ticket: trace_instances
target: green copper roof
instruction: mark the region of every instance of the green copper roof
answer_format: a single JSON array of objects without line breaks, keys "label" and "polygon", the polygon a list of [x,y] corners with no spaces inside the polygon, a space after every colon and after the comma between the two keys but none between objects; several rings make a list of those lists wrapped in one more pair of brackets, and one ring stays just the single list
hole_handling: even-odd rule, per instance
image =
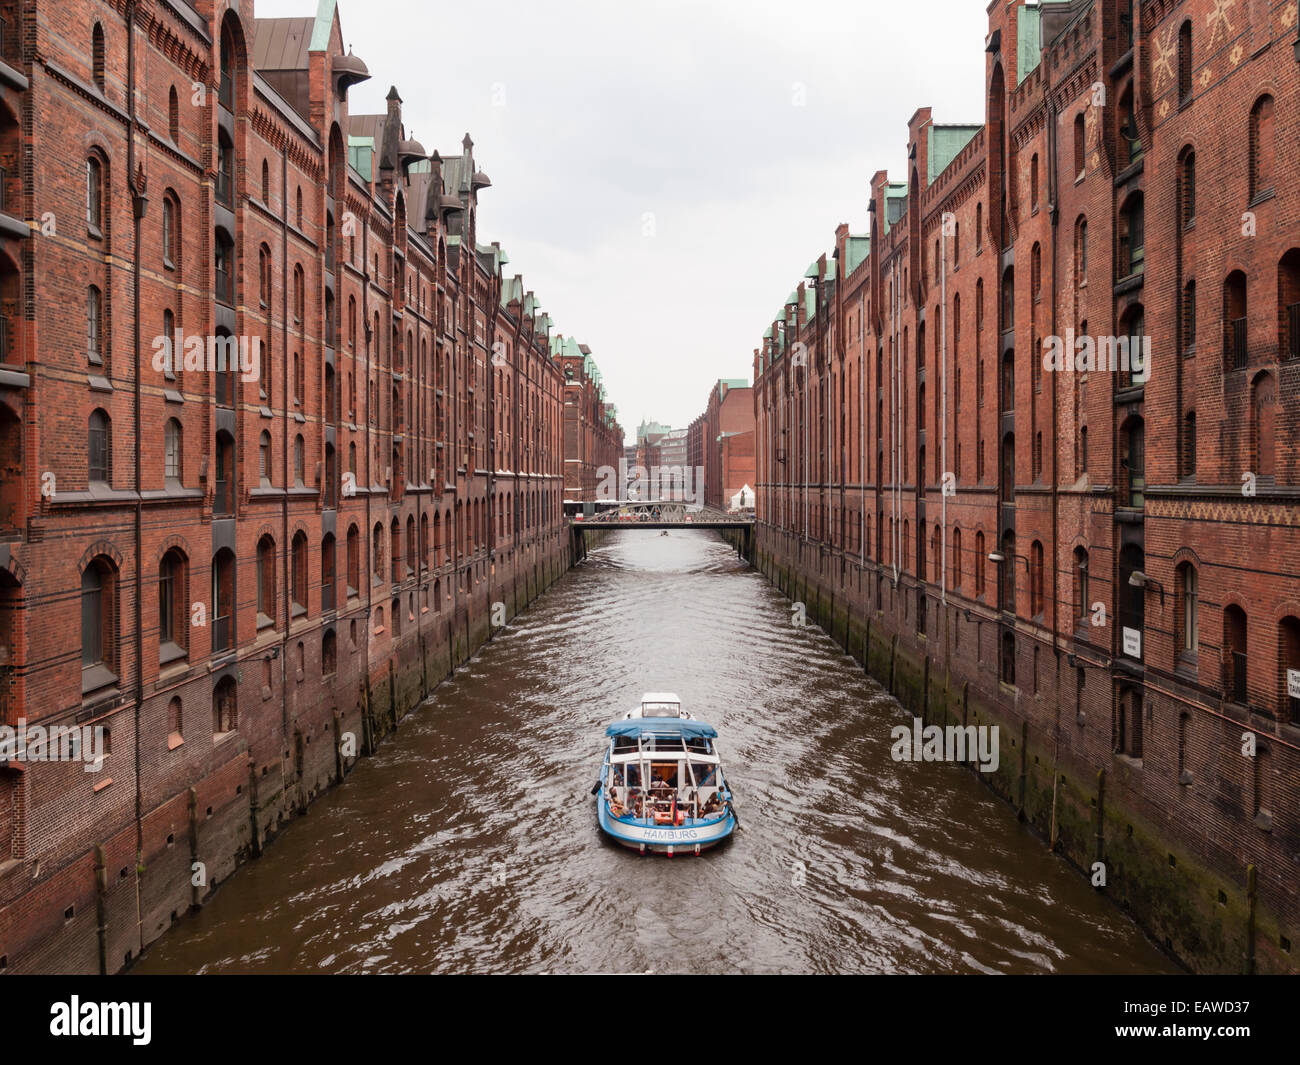
[{"label": "green copper roof", "polygon": [[845,250],[846,258],[843,273],[846,278],[852,275],[855,270],[866,260],[870,253],[870,236],[863,236],[849,235]]},{"label": "green copper roof", "polygon": [[367,182],[372,180],[372,162],[374,142],[374,137],[349,136],[348,141],[349,162]]},{"label": "green copper roof", "polygon": [[907,187],[905,183],[888,183],[885,188],[885,202],[884,233],[888,233],[896,219],[900,218],[906,205]]},{"label": "green copper roof", "polygon": [[[927,129],[928,141],[927,182],[932,183],[950,164],[954,159],[979,131],[981,127],[976,125],[953,126],[949,125],[941,126],[932,124]],[[1022,13],[1031,9],[1021,8]]]},{"label": "green copper roof", "polygon": [[319,0],[309,51],[325,51],[328,47],[336,7],[336,0]]},{"label": "green copper roof", "polygon": [[1041,64],[1042,48],[1042,6],[1053,4],[1067,3],[1071,0],[1039,0],[1031,6],[1027,4],[1019,9],[1016,16],[1017,34],[1017,84],[1021,83]]}]

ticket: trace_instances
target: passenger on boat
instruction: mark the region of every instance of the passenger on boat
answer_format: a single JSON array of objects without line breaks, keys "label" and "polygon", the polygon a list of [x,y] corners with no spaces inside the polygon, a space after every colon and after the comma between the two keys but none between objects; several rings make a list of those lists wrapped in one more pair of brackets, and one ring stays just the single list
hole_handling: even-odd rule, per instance
[{"label": "passenger on boat", "polygon": [[720,811],[723,805],[719,792],[714,791],[704,805],[701,811],[701,816],[710,816]]},{"label": "passenger on boat", "polygon": [[613,816],[618,817],[625,816],[627,809],[623,801],[621,801],[616,791],[611,791],[610,804],[610,811]]}]

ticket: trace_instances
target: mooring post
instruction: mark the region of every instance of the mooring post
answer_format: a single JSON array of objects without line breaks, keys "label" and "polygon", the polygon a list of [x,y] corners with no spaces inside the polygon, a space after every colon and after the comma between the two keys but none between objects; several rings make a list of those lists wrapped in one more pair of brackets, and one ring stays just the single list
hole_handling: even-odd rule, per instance
[{"label": "mooring post", "polygon": [[1095,829],[1095,862],[1103,862],[1104,840],[1104,805],[1105,769],[1099,769],[1097,775],[1097,809]]},{"label": "mooring post", "polygon": [[1254,975],[1256,964],[1256,917],[1257,895],[1257,868],[1253,863],[1247,866],[1247,893],[1248,909],[1246,959],[1246,975]]}]

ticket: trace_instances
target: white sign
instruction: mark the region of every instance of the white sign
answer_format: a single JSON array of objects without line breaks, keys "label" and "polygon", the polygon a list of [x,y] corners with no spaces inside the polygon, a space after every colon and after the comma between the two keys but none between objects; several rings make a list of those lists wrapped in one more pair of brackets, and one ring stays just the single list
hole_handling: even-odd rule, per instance
[{"label": "white sign", "polygon": [[1122,630],[1123,652],[1126,656],[1141,659],[1141,635],[1140,631],[1125,626]]},{"label": "white sign", "polygon": [[1287,669],[1287,682],[1288,694],[1290,698],[1300,699],[1300,670]]}]

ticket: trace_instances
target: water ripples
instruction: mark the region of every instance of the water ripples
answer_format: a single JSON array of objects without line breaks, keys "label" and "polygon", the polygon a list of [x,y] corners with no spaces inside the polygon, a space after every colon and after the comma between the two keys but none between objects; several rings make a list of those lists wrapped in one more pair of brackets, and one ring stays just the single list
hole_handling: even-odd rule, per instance
[{"label": "water ripples", "polygon": [[[788,602],[708,532],[619,531],[500,634],[407,720],[394,738],[335,789],[142,959],[138,971],[450,972],[1021,972],[1170,971],[1171,965],[1119,914],[1031,836],[965,769],[890,760],[890,728],[908,719],[897,704],[820,630],[793,626]],[[689,708],[715,725],[743,827],[727,845],[695,859],[641,858],[606,841],[597,828],[589,789],[600,763],[604,726],[636,703],[644,690],[676,690]]]}]

